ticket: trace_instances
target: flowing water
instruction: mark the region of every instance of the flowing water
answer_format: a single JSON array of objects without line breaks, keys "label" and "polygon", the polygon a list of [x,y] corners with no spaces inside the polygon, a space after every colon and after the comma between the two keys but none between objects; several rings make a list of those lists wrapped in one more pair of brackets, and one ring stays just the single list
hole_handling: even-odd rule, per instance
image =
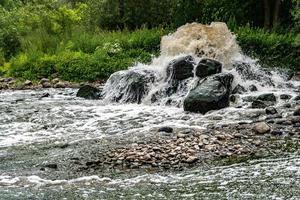
[{"label": "flowing water", "polygon": [[[162,39],[162,55],[154,59],[151,65],[139,64],[129,70],[141,73],[150,71],[156,81],[149,83],[149,91],[143,98],[141,104],[135,104],[125,103],[128,96],[123,96],[119,103],[112,103],[111,99],[121,90],[126,90],[126,81],[109,82],[104,88],[104,100],[85,100],[76,97],[76,89],[50,89],[15,91],[0,91],[0,199],[156,199],[300,199],[300,152],[290,153],[284,156],[276,156],[266,159],[254,160],[228,166],[200,166],[180,172],[172,171],[120,175],[106,174],[98,171],[90,172],[86,174],[73,172],[66,164],[66,160],[70,159],[78,153],[94,147],[93,141],[124,138],[134,139],[142,137],[146,137],[159,127],[170,126],[177,128],[184,128],[205,129],[209,124],[219,125],[241,122],[251,122],[260,110],[256,109],[249,109],[250,103],[247,99],[260,94],[273,92],[278,100],[276,106],[287,114],[291,111],[282,107],[288,101],[279,99],[280,94],[290,94],[292,99],[299,94],[300,83],[296,81],[287,81],[285,76],[275,71],[269,72],[262,70],[256,61],[246,56],[242,55],[233,35],[228,30],[225,24],[215,23],[210,26],[195,24],[183,26],[176,33],[166,36]],[[198,62],[203,57],[213,58],[222,61],[225,67],[222,71],[234,74],[234,86],[239,84],[247,88],[254,84],[258,90],[254,92],[248,91],[238,97],[237,101],[227,108],[217,111],[211,111],[205,115],[183,112],[182,101],[197,80],[195,77],[185,80],[177,93],[167,96],[162,95],[160,99],[154,103],[151,102],[151,95],[162,90],[169,84],[166,80],[166,68],[169,62],[184,55],[193,55]],[[233,63],[242,63],[247,69],[247,79],[233,67]],[[41,170],[43,165],[54,163],[59,163],[58,169]],[[40,98],[44,93],[49,93],[50,97]],[[289,100],[290,104],[295,104],[294,100]]]}]

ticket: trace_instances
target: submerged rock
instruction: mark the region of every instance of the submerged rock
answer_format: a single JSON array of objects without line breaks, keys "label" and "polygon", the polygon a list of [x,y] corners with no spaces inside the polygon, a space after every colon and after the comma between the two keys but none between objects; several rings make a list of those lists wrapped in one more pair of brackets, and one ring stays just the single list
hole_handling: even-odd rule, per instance
[{"label": "submerged rock", "polygon": [[76,95],[78,97],[84,98],[87,99],[99,99],[101,94],[101,91],[98,89],[89,85],[85,85],[81,87],[78,91]]},{"label": "submerged rock", "polygon": [[207,78],[203,81],[196,87],[190,91],[188,95],[184,101],[184,111],[197,112],[204,114],[211,110],[216,110],[224,108],[229,106],[229,98],[233,76],[232,74],[218,74]]},{"label": "submerged rock", "polygon": [[203,78],[214,74],[221,73],[222,69],[222,64],[219,62],[215,60],[209,59],[202,59],[199,63],[196,68],[196,76]]},{"label": "submerged rock", "polygon": [[195,76],[193,75],[194,63],[195,65],[194,60],[192,56],[185,56],[187,57],[182,57],[174,60],[168,65],[167,70],[167,77],[170,77],[171,75],[171,79],[178,80],[183,80]]}]

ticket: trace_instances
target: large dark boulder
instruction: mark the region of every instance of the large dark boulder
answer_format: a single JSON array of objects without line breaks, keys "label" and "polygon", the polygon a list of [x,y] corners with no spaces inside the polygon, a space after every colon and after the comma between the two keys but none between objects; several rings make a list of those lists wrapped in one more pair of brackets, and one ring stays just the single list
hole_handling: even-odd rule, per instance
[{"label": "large dark boulder", "polygon": [[222,64],[219,62],[215,60],[209,59],[202,59],[198,64],[196,68],[196,76],[203,78],[214,74],[221,73],[222,69]]},{"label": "large dark boulder", "polygon": [[207,78],[202,81],[198,86],[191,90],[187,96],[184,101],[184,111],[196,112],[204,114],[211,110],[216,110],[224,108],[229,106],[229,98],[231,89],[231,85],[233,80],[233,74],[217,74],[213,76]]},{"label": "large dark boulder", "polygon": [[101,95],[101,90],[99,90],[99,89],[89,85],[85,85],[81,86],[76,95],[78,97],[84,98],[87,99],[99,99]]},{"label": "large dark boulder", "polygon": [[120,71],[113,74],[111,76],[107,82],[104,91],[103,96],[111,101],[117,102],[130,103],[141,103],[143,98],[149,91],[149,84],[154,82],[156,78],[155,73],[149,70],[128,70],[124,71]]},{"label": "large dark boulder", "polygon": [[194,76],[193,72],[194,68],[194,64],[195,64],[194,60],[192,56],[185,56],[187,57],[182,57],[174,60],[170,62],[167,68],[167,77],[172,79],[175,80],[183,80]]}]

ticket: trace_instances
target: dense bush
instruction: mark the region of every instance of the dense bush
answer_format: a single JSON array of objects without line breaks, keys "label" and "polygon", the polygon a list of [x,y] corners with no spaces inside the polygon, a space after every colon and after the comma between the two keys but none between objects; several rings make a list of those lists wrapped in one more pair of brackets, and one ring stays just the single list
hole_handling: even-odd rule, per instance
[{"label": "dense bush", "polygon": [[70,37],[66,38],[62,37],[60,43],[57,42],[58,38],[43,33],[43,37],[36,33],[25,40],[23,47],[24,52],[15,57],[10,60],[10,66],[7,70],[9,75],[26,79],[36,79],[44,77],[59,77],[65,80],[76,81],[93,81],[99,79],[106,79],[114,72],[119,70],[126,69],[138,62],[149,63],[153,56],[159,54],[160,37],[168,32],[163,29],[143,29],[132,32],[126,31],[114,31],[112,32],[104,31],[96,33],[83,32],[79,29]]},{"label": "dense bush", "polygon": [[254,57],[259,58],[261,63],[265,66],[272,67],[284,67],[293,69],[300,70],[300,43],[296,42],[298,37],[294,34],[285,34],[269,33],[262,29],[252,29],[248,27],[242,27],[236,30],[238,41],[244,52]]}]

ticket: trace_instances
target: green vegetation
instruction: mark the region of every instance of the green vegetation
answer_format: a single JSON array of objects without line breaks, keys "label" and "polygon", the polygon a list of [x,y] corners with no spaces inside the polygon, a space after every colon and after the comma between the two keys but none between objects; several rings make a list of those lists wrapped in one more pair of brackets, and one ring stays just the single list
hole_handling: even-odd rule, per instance
[{"label": "green vegetation", "polygon": [[18,77],[24,79],[35,80],[44,77],[52,78],[57,77],[71,81],[92,81],[100,79],[105,79],[113,72],[130,67],[136,62],[149,62],[153,56],[158,55],[161,36],[173,31],[179,26],[186,23],[195,21],[203,23],[209,23],[213,21],[223,21],[227,23],[233,32],[237,34],[238,41],[245,52],[261,59],[262,63],[269,66],[286,67],[299,70],[300,26],[300,0],[284,1],[278,0],[274,1],[266,0],[259,2],[252,0],[246,2],[239,0],[192,0],[188,1],[180,0],[149,0],[146,4],[144,0],[30,0],[0,0],[0,75]]}]

